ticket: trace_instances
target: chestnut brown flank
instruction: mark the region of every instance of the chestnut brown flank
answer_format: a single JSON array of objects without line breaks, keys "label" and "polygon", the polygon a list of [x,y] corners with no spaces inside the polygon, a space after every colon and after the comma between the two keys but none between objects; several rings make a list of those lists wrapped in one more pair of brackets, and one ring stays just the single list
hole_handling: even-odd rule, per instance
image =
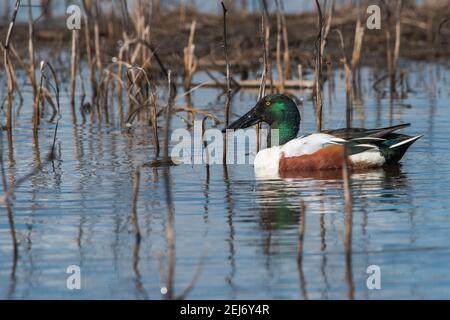
[{"label": "chestnut brown flank", "polygon": [[[284,152],[280,158],[279,169],[280,172],[293,171],[308,171],[321,170],[338,169],[342,168],[343,158],[343,154],[344,150],[342,145],[333,145],[323,148],[312,154],[292,157],[285,157]],[[349,158],[349,166],[353,166],[351,161]]]}]

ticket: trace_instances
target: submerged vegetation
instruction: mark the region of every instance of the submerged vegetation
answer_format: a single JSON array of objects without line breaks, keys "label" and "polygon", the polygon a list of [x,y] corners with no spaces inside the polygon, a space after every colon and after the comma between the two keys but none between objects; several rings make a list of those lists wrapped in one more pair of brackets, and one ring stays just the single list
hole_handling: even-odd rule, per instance
[{"label": "submerged vegetation", "polygon": [[[14,254],[13,278],[18,254],[18,245],[13,210],[14,192],[20,184],[39,172],[44,166],[58,160],[56,146],[60,116],[71,117],[72,125],[89,125],[95,128],[108,127],[116,128],[123,134],[130,134],[134,128],[142,126],[151,128],[151,137],[154,148],[153,161],[142,165],[162,168],[167,206],[166,226],[167,262],[161,264],[161,276],[164,280],[163,296],[169,299],[184,298],[194,287],[201,270],[206,250],[200,258],[191,281],[181,293],[176,292],[173,284],[175,271],[175,212],[171,191],[170,166],[174,165],[169,156],[172,118],[177,117],[190,129],[196,120],[201,120],[203,133],[207,124],[221,128],[228,126],[231,116],[242,111],[233,109],[233,96],[240,90],[257,89],[259,99],[269,93],[279,92],[294,95],[299,91],[314,103],[316,118],[316,130],[321,131],[329,107],[323,93],[324,85],[334,86],[334,72],[343,67],[346,99],[346,127],[352,128],[354,113],[361,105],[361,67],[365,65],[384,65],[373,85],[373,90],[394,100],[408,95],[408,71],[400,62],[401,58],[431,60],[447,59],[450,53],[450,3],[426,0],[422,5],[408,0],[382,1],[315,1],[313,10],[300,13],[286,12],[286,0],[236,1],[217,2],[216,12],[200,10],[193,1],[166,2],[157,0],[113,1],[83,0],[78,3],[81,13],[80,28],[67,29],[67,19],[77,19],[76,11],[62,12],[55,1],[43,1],[39,15],[32,8],[33,0],[5,1],[0,35],[3,60],[0,91],[2,135],[0,141],[0,156],[3,191],[1,202],[6,209]],[[43,125],[53,127],[53,142],[44,161],[39,160],[26,176],[17,179],[6,173],[4,156],[10,164],[14,162],[15,131],[16,119],[23,108],[33,109],[29,127],[33,134],[33,146],[39,151],[39,133]],[[351,285],[352,201],[351,178],[345,157],[342,175],[345,194],[345,235],[346,279]],[[130,220],[134,236],[135,272],[139,274],[138,258],[142,236],[137,205],[142,169],[139,165],[135,170]],[[195,108],[190,95],[201,87],[222,88],[226,101],[223,106],[209,109]],[[301,273],[305,226],[308,204],[301,202],[299,206],[298,266]],[[368,6],[375,4],[381,9],[381,29],[367,30]],[[34,105],[24,105],[23,92],[30,87],[32,92]],[[227,150],[224,142],[224,176],[228,177],[226,162]],[[200,73],[209,79],[198,83],[195,76]],[[349,284],[349,298],[353,298],[354,287]],[[62,99],[68,102],[69,109],[62,106]],[[27,80],[21,82],[19,74],[24,74]],[[206,165],[208,180],[210,168]]]}]

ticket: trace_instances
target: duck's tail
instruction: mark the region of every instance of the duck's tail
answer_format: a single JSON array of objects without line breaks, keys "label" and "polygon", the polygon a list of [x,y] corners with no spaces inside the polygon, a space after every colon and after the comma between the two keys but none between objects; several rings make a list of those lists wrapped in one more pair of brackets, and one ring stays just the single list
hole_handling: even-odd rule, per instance
[{"label": "duck's tail", "polygon": [[399,162],[402,158],[410,146],[416,141],[424,135],[411,136],[399,134],[391,134],[385,141],[380,144],[380,150],[383,154],[386,159],[386,164],[393,164]]}]

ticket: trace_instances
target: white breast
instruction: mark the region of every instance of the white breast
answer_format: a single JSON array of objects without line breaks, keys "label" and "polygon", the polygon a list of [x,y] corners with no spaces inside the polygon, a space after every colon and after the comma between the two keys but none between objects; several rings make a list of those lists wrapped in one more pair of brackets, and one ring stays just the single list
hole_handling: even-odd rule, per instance
[{"label": "white breast", "polygon": [[254,166],[255,172],[260,173],[256,176],[261,176],[266,174],[269,176],[277,176],[279,168],[279,163],[281,156],[282,151],[280,146],[276,146],[274,147],[265,149],[258,152],[255,158],[254,162]]}]

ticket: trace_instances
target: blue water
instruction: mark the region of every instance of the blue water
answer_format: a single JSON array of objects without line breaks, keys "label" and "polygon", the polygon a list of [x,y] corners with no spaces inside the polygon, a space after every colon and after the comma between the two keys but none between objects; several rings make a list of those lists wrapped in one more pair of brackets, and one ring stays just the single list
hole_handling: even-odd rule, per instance
[{"label": "blue water", "polygon": [[[44,164],[42,171],[28,179],[16,189],[12,208],[19,245],[19,257],[14,261],[5,206],[0,208],[0,298],[23,299],[64,298],[162,299],[161,288],[166,287],[168,207],[173,206],[175,238],[175,294],[182,294],[199,268],[198,277],[187,298],[230,299],[262,298],[271,299],[335,299],[450,298],[450,245],[450,152],[448,147],[449,87],[449,65],[404,61],[402,67],[408,70],[409,91],[406,97],[396,99],[391,103],[388,94],[374,92],[371,84],[384,73],[368,67],[362,69],[361,97],[364,102],[354,111],[354,126],[372,127],[407,122],[413,123],[404,133],[425,135],[408,150],[399,168],[351,174],[351,183],[354,203],[351,264],[345,259],[344,244],[345,226],[342,182],[339,177],[310,175],[287,180],[256,180],[251,165],[210,166],[208,175],[205,165],[183,165],[170,167],[167,172],[162,168],[142,167],[137,207],[138,223],[143,237],[139,248],[136,244],[131,223],[131,211],[134,167],[154,160],[151,130],[145,125],[136,126],[129,131],[121,130],[116,125],[100,126],[90,123],[73,125],[67,95],[62,96],[62,113],[56,145],[58,159],[51,163],[45,163],[45,156],[52,143],[54,123],[43,122],[38,145],[34,142],[30,123],[32,98],[31,89],[24,90],[25,103],[15,121],[13,135],[13,150],[8,149],[7,133],[3,134],[3,159],[9,184],[29,173],[39,160]],[[345,97],[342,71],[336,70],[334,90],[325,82],[324,128],[345,127]],[[193,93],[192,100],[196,108],[207,109],[223,120],[224,95],[220,96],[221,90],[202,88]],[[314,132],[315,120],[310,91],[292,91],[303,100],[301,132]],[[233,120],[254,105],[257,91],[240,91],[232,99]],[[301,200],[306,205],[304,243],[302,264],[297,264],[297,248]],[[69,290],[66,286],[68,265],[78,265],[81,269],[81,290]],[[369,290],[366,286],[368,265],[378,265],[381,270],[381,290]],[[173,117],[173,128],[186,127],[179,117]],[[383,82],[380,90],[387,92]],[[169,198],[165,189],[169,184]]]}]

